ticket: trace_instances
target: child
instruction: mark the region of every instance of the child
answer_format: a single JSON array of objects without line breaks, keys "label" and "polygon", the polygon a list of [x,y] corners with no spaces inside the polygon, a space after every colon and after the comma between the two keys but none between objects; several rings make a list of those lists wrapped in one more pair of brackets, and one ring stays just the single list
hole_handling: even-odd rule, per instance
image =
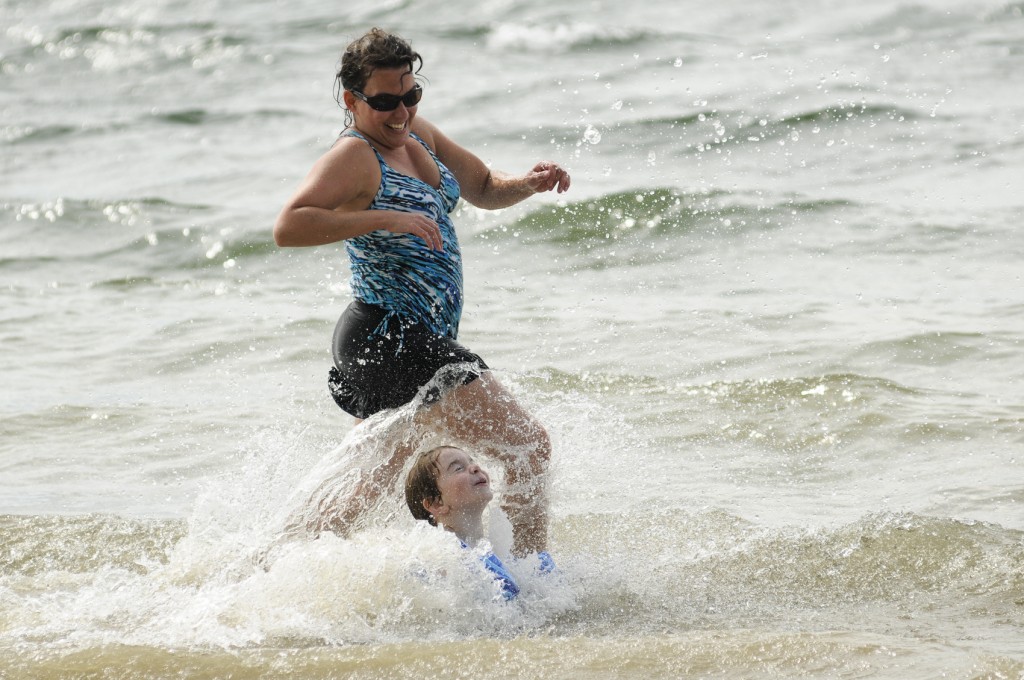
[{"label": "child", "polygon": [[[405,487],[406,502],[413,516],[418,520],[426,520],[433,526],[441,525],[444,529],[455,534],[465,548],[474,547],[484,539],[483,512],[493,496],[489,476],[465,451],[454,447],[442,446],[421,454],[414,463],[407,477]],[[489,549],[480,560],[500,584],[505,600],[513,599],[519,592],[519,587],[500,559]],[[548,552],[539,551],[540,573],[550,572],[555,566]],[[513,533],[519,529],[513,525]]]}]

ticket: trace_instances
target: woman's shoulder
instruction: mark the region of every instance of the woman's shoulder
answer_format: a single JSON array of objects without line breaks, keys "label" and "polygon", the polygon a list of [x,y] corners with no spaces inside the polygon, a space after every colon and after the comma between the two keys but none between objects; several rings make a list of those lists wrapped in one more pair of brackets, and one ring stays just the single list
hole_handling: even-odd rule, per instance
[{"label": "woman's shoulder", "polygon": [[344,136],[337,139],[330,149],[323,153],[314,166],[310,176],[317,186],[323,187],[328,192],[342,191],[348,196],[357,195],[371,199],[377,190],[381,177],[381,170],[374,152],[367,142],[356,137]]},{"label": "woman's shoulder", "polygon": [[355,172],[373,174],[373,170],[379,170],[379,161],[375,151],[365,138],[351,134],[342,134],[334,143],[321,157],[321,162],[330,167],[350,173]]},{"label": "woman's shoulder", "polygon": [[325,155],[330,155],[351,157],[354,161],[360,158],[369,159],[375,159],[376,155],[371,143],[361,134],[353,130],[347,130],[342,132]]}]

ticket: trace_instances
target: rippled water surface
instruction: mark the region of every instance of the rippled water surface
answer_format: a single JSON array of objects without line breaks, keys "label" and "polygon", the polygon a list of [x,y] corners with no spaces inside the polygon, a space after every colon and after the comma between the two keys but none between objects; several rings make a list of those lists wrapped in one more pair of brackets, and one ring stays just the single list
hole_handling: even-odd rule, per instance
[{"label": "rippled water surface", "polygon": [[[714,677],[1022,678],[1024,673],[1024,243],[1019,227],[1024,208],[1024,3],[991,1],[698,3],[388,2],[336,7],[310,2],[0,0],[0,500],[0,677]],[[352,538],[278,542],[283,522],[303,491],[370,455],[325,391],[330,333],[350,294],[342,247],[280,251],[270,235],[278,209],[344,125],[330,88],[342,46],[373,24],[401,32],[424,56],[425,95],[418,112],[497,168],[520,173],[546,157],[570,167],[573,189],[497,212],[458,208],[468,293],[460,340],[480,353],[545,424],[554,438],[553,579],[522,572],[523,595],[513,606],[491,601],[490,580],[463,568],[457,545],[406,517],[394,497]]]}]

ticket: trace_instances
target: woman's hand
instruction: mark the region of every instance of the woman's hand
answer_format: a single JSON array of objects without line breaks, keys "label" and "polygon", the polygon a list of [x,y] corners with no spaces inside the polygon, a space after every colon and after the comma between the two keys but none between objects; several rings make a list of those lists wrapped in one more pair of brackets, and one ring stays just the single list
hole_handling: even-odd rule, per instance
[{"label": "woman's hand", "polygon": [[556,163],[549,161],[538,162],[529,172],[513,175],[489,168],[481,159],[443,134],[440,130],[418,115],[414,120],[413,129],[434,151],[444,165],[454,174],[460,185],[462,198],[477,207],[485,209],[499,209],[509,207],[538,193],[557,189],[559,194],[569,190],[571,182],[569,173]]},{"label": "woman's hand", "polygon": [[378,211],[386,215],[387,225],[383,229],[395,233],[407,233],[422,239],[431,250],[443,251],[443,241],[440,229],[436,222],[420,213],[409,213],[397,211]]},{"label": "woman's hand", "polygon": [[557,187],[558,193],[563,193],[569,189],[571,181],[570,174],[554,162],[542,161],[536,165],[525,177],[527,184],[537,193],[549,191]]}]

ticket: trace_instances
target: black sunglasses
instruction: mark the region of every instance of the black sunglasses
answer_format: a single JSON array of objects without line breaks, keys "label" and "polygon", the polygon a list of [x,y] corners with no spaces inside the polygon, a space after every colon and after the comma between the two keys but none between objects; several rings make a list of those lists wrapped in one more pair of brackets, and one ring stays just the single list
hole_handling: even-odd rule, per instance
[{"label": "black sunglasses", "polygon": [[352,94],[368,104],[372,109],[382,112],[387,112],[395,110],[401,102],[408,108],[416,106],[421,100],[423,92],[421,86],[418,84],[402,95],[386,94],[379,94],[368,97],[360,91],[355,90],[351,90]]}]

